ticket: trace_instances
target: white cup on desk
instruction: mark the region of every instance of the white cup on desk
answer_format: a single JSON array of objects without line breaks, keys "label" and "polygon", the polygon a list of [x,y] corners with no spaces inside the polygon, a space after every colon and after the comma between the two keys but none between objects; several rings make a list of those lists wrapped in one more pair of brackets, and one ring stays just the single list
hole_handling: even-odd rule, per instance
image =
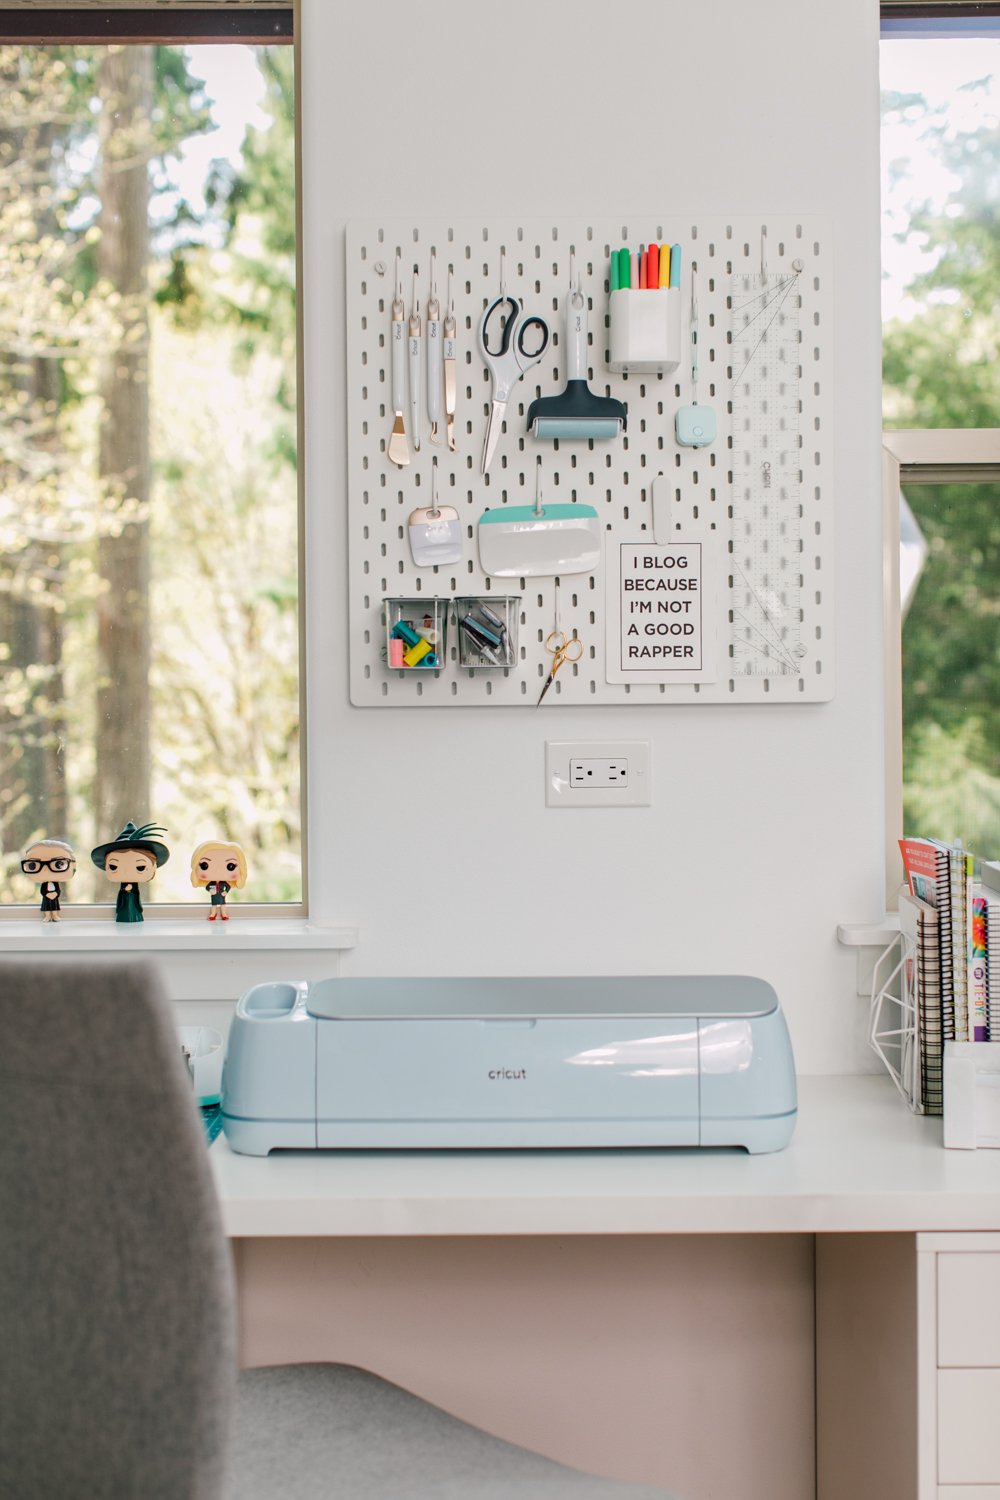
[{"label": "white cup on desk", "polygon": [[179,1030],[180,1045],[188,1058],[195,1100],[199,1107],[216,1104],[220,1101],[223,1055],[223,1040],[221,1034],[212,1028],[203,1026],[181,1026]]}]

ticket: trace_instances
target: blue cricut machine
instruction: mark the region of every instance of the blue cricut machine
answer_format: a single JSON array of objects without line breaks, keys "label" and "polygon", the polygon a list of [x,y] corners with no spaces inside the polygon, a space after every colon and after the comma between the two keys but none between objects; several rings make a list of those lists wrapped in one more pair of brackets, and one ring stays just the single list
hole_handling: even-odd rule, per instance
[{"label": "blue cricut machine", "polygon": [[314,983],[266,983],[251,988],[236,1005],[222,1077],[222,1126],[234,1151],[259,1156],[279,1148],[381,1149],[736,1146],[754,1153],[777,1151],[790,1141],[797,1113],[795,1070],[787,1027],[774,989],[755,977],[690,977],[425,979],[336,978]]}]

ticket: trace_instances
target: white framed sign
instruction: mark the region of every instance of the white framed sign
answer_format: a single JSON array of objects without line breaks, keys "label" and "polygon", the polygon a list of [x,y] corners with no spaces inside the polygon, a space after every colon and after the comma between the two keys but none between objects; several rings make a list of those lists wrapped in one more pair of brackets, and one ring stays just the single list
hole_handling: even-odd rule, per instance
[{"label": "white framed sign", "polygon": [[710,683],[716,681],[719,625],[719,538],[709,531],[663,545],[647,539],[609,547],[606,570],[607,600],[606,676],[609,683]]}]

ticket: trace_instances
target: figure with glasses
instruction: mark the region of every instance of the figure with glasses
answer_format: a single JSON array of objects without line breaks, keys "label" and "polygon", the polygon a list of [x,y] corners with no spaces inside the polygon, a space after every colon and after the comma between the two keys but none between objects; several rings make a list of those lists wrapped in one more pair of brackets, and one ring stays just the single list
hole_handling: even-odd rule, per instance
[{"label": "figure with glasses", "polygon": [[76,862],[74,853],[70,845],[62,840],[46,838],[31,845],[25,852],[21,862],[21,871],[40,888],[41,899],[40,911],[43,921],[50,922],[60,921],[60,900],[63,884],[75,874]]}]

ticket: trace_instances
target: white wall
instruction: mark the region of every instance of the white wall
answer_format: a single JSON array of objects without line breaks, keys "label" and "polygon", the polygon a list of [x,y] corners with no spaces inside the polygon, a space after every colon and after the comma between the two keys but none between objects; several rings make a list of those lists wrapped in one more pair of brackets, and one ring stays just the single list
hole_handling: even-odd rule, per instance
[{"label": "white wall", "polygon": [[[750,972],[774,983],[789,1017],[801,1073],[868,1069],[852,956],[836,946],[836,923],[877,919],[883,909],[877,6],[873,0],[696,0],[632,0],[626,8],[581,0],[570,6],[511,0],[500,8],[451,0],[353,6],[301,0],[302,75],[311,901],[315,918],[358,920],[362,937],[342,971],[369,974]],[[834,490],[836,499],[837,693],[829,705],[608,707],[535,715],[530,709],[363,710],[348,703],[344,227],[354,217],[619,214],[631,220],[677,212],[685,216],[789,213],[825,216],[834,240]],[[654,756],[655,804],[649,809],[573,813],[543,807],[543,746],[545,738],[649,738]]]}]

